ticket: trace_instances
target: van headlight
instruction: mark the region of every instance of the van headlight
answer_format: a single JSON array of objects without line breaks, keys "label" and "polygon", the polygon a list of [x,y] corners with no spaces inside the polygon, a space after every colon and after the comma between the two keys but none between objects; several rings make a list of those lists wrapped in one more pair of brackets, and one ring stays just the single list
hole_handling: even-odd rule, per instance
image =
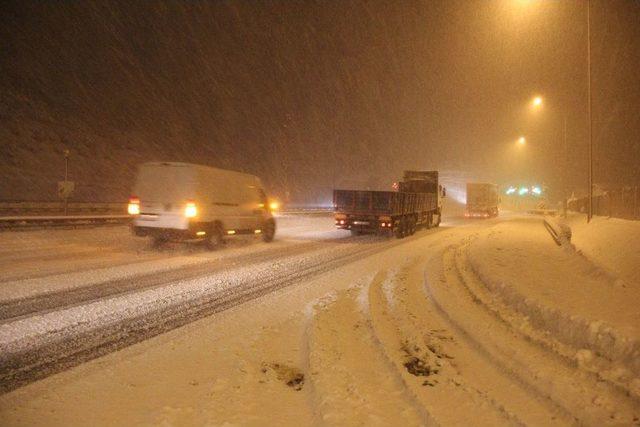
[{"label": "van headlight", "polygon": [[185,217],[189,218],[193,218],[197,216],[197,208],[195,202],[187,202],[185,208],[184,213]]}]

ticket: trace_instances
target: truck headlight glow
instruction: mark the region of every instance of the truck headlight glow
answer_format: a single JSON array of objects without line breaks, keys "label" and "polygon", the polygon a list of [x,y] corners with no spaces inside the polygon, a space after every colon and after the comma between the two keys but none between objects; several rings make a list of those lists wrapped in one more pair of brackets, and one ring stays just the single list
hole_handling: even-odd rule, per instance
[{"label": "truck headlight glow", "polygon": [[195,203],[193,202],[187,202],[185,208],[184,213],[185,217],[189,218],[193,218],[197,216],[197,208]]}]

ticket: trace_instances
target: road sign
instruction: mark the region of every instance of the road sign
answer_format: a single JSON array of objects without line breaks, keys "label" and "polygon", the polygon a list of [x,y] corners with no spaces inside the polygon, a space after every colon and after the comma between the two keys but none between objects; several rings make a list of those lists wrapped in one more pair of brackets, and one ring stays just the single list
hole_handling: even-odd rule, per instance
[{"label": "road sign", "polygon": [[65,199],[69,198],[72,194],[75,188],[75,183],[72,181],[59,181],[58,184],[58,195],[61,199]]}]

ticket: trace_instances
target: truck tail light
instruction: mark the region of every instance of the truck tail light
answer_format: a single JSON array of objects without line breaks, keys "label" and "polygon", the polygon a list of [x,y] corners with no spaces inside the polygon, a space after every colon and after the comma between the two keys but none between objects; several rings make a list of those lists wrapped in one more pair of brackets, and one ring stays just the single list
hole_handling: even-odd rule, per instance
[{"label": "truck tail light", "polygon": [[140,201],[138,197],[133,196],[131,197],[130,197],[127,209],[128,214],[133,215],[139,215],[140,213]]},{"label": "truck tail light", "polygon": [[184,212],[185,217],[189,218],[193,218],[197,216],[197,207],[194,201],[187,201]]}]

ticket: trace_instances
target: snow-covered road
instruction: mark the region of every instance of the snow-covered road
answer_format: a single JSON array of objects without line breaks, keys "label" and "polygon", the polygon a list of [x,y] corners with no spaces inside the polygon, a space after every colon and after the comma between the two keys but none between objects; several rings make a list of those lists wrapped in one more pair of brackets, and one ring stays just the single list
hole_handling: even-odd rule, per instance
[{"label": "snow-covered road", "polygon": [[[87,230],[67,232],[76,239],[33,234],[5,236],[5,254],[19,261],[16,265],[0,258],[0,265],[10,265],[11,279],[0,278],[0,338],[3,394],[0,398],[0,417],[5,425],[201,425],[205,424],[276,425],[627,425],[640,423],[639,328],[636,305],[640,283],[633,274],[636,262],[611,263],[602,245],[616,246],[596,232],[592,239],[575,224],[574,237],[581,247],[557,247],[547,233],[540,218],[509,216],[487,221],[452,220],[403,240],[348,236],[333,229],[330,217],[293,217],[280,219],[280,240],[271,245],[240,240],[215,253],[175,246],[161,252],[151,251],[116,228],[82,236]],[[79,262],[60,267],[50,262],[43,246]],[[596,223],[594,227],[637,230],[636,224]],[[640,255],[636,244],[626,250],[632,258]],[[21,245],[33,245],[32,254]]]},{"label": "snow-covered road", "polygon": [[[32,246],[32,251],[16,250],[8,254],[10,271],[19,278],[0,282],[0,348],[0,389],[6,391],[26,383],[185,324],[199,318],[241,303],[402,243],[398,241],[371,236],[355,238],[334,229],[330,217],[291,216],[281,218],[279,238],[274,244],[259,243],[254,239],[229,240],[228,247],[214,253],[194,246],[174,245],[159,252],[148,248],[145,241],[128,235],[122,228],[95,228],[92,235],[83,230],[71,232],[12,233],[1,236],[9,241],[6,247]],[[46,272],[56,269],[54,274],[43,275],[43,264]],[[51,246],[59,240],[64,241],[59,247]],[[99,260],[100,268],[91,268]]]}]

